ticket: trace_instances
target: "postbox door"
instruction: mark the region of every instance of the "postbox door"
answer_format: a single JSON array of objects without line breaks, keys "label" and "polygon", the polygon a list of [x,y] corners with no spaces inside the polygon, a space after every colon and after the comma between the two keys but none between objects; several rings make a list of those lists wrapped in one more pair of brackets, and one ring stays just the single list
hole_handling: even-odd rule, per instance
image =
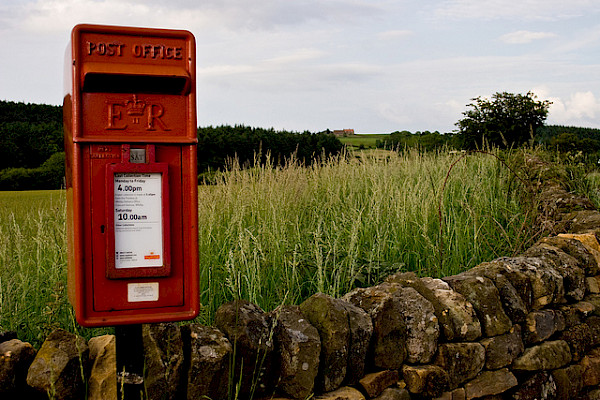
[{"label": "postbox door", "polygon": [[118,144],[94,145],[89,146],[83,156],[89,160],[83,164],[89,166],[89,186],[91,214],[90,235],[90,245],[93,254],[92,267],[93,293],[88,294],[95,311],[125,310],[174,306],[182,306],[184,301],[183,261],[180,257],[183,253],[182,242],[182,204],[181,185],[176,183],[181,182],[181,150],[179,146],[160,145],[155,147],[157,164],[168,166],[168,177],[163,177],[169,180],[169,204],[166,230],[169,236],[165,241],[168,247],[163,249],[163,254],[168,253],[170,257],[169,268],[146,267],[142,264],[129,268],[115,270],[126,273],[119,276],[110,276],[110,265],[116,264],[110,242],[114,240],[114,229],[111,225],[115,215],[110,215],[106,206],[108,197],[114,197],[114,193],[108,185],[91,184],[91,182],[105,182],[113,177],[108,175],[112,169],[119,169],[123,146]]}]

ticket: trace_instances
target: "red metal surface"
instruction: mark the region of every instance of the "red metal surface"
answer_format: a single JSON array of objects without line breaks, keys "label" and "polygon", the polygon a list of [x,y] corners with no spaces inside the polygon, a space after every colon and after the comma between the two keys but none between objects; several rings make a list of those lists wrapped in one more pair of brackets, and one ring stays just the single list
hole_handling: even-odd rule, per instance
[{"label": "red metal surface", "polygon": [[[102,326],[187,320],[194,318],[199,310],[198,283],[197,204],[195,85],[195,45],[193,36],[187,31],[88,25],[78,25],[73,30],[65,61],[65,96],[63,108],[65,137],[68,222],[69,298],[74,307],[77,320],[82,326]],[[162,179],[162,226],[164,263],[160,266],[122,269],[115,268],[114,195],[114,174],[121,172],[161,173]],[[130,163],[123,153],[135,148],[146,150],[146,163]],[[156,299],[140,300],[130,295],[136,287],[155,289]]]}]

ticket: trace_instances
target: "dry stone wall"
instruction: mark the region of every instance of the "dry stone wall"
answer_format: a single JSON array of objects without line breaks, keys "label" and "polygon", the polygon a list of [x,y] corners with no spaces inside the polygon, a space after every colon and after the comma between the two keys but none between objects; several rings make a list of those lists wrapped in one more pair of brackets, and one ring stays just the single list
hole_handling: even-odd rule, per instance
[{"label": "dry stone wall", "polygon": [[[586,200],[569,193],[551,180],[543,189],[540,221],[550,234],[519,256],[494,259],[463,273],[441,279],[421,278],[410,272],[393,274],[377,286],[352,290],[340,299],[317,293],[298,306],[283,306],[269,313],[242,299],[223,305],[216,313],[215,326],[160,324],[143,326],[143,337],[146,361],[146,394],[149,399],[201,399],[263,398],[337,400],[369,399],[388,400],[435,399],[453,400],[600,399],[600,213]],[[10,335],[0,335],[0,398],[41,398],[80,399],[87,387],[87,399],[116,399],[115,337],[109,335],[86,341],[60,329],[51,335],[38,351]],[[536,160],[529,160],[537,169],[545,166]]]}]

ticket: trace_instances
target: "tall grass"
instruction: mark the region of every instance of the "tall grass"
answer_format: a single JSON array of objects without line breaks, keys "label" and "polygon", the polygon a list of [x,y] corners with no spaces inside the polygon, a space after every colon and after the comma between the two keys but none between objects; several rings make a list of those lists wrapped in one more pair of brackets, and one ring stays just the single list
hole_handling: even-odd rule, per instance
[{"label": "tall grass", "polygon": [[213,186],[202,186],[199,193],[199,229],[201,302],[205,305],[205,316],[208,321],[220,304],[233,298],[245,298],[267,309],[273,308],[284,298],[295,304],[317,291],[339,296],[354,287],[376,283],[391,272],[411,271],[434,276],[450,275],[501,255],[511,255],[521,251],[531,238],[529,228],[532,217],[520,208],[520,195],[507,168],[494,157],[480,154],[469,156],[457,163],[447,177],[451,165],[459,156],[447,153],[425,154],[414,151],[401,153],[378,151],[352,156],[345,155],[305,169],[292,162],[281,168],[266,166],[243,171],[236,164]]},{"label": "tall grass", "polygon": [[15,330],[21,340],[26,340],[38,347],[52,330],[60,328],[79,333],[86,337],[107,332],[107,329],[83,329],[76,324],[74,314],[67,296],[66,198],[64,190],[46,191],[0,192],[0,330]]},{"label": "tall grass", "polygon": [[19,336],[35,342],[42,341],[52,329],[70,325],[69,307],[66,298],[65,196],[63,191],[34,191],[30,192],[0,192],[0,328],[6,330],[16,330]]},{"label": "tall grass", "polygon": [[[424,275],[439,276],[453,274],[498,256],[515,254],[528,244],[532,234],[528,229],[531,216],[519,205],[520,194],[508,169],[494,157],[474,154],[461,160],[448,172],[459,155],[446,153],[432,154],[375,151],[343,155],[305,169],[292,162],[281,168],[266,166],[243,170],[234,164],[214,184],[199,186],[199,245],[201,302],[203,307],[199,322],[211,323],[215,311],[222,303],[235,298],[247,299],[269,310],[282,303],[297,303],[318,291],[338,297],[354,287],[374,284],[391,272],[411,270]],[[20,338],[38,345],[53,328],[60,327],[88,336],[99,332],[76,327],[66,293],[65,199],[62,191],[46,192],[0,192],[0,330],[16,330]]]}]

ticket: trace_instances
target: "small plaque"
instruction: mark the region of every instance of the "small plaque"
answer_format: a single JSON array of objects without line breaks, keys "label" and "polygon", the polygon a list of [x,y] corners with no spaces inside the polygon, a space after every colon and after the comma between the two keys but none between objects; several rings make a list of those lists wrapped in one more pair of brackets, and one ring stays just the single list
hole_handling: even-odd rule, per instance
[{"label": "small plaque", "polygon": [[128,160],[132,163],[145,163],[146,161],[146,150],[144,149],[130,149],[130,160]]},{"label": "small plaque", "polygon": [[127,296],[128,302],[137,302],[154,301],[158,301],[159,297],[159,282],[150,282],[148,283],[129,283],[127,286]]}]

